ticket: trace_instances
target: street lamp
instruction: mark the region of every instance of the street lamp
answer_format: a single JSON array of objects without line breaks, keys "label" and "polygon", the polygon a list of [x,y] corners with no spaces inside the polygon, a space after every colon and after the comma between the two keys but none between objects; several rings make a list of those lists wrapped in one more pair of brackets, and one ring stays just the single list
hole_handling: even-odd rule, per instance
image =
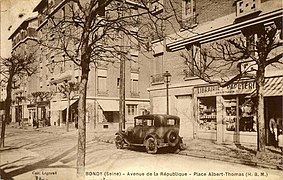
[{"label": "street lamp", "polygon": [[164,79],[165,84],[166,82],[166,91],[167,105],[167,114],[169,114],[169,95],[168,91],[169,87],[169,84],[171,80],[171,75],[167,70],[163,75]]}]

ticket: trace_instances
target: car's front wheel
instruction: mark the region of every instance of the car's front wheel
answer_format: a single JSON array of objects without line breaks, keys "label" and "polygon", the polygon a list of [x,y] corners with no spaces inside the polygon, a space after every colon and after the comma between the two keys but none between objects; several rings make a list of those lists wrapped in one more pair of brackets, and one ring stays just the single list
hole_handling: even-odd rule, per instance
[{"label": "car's front wheel", "polygon": [[116,135],[115,140],[115,144],[117,148],[118,149],[122,149],[124,146],[124,140],[122,136],[120,135]]},{"label": "car's front wheel", "polygon": [[152,154],[158,153],[157,152],[158,148],[157,141],[155,138],[151,137],[147,139],[145,144],[147,153]]}]

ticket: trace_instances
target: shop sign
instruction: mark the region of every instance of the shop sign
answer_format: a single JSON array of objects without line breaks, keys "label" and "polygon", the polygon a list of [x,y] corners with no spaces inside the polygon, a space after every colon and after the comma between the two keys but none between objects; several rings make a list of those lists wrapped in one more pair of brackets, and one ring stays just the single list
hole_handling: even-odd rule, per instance
[{"label": "shop sign", "polygon": [[197,87],[195,92],[200,95],[204,95],[219,94],[228,94],[245,93],[251,93],[253,89],[254,90],[256,86],[254,81],[243,81],[239,82],[236,82],[229,85],[225,87],[221,87],[218,85],[209,86],[201,87]]}]

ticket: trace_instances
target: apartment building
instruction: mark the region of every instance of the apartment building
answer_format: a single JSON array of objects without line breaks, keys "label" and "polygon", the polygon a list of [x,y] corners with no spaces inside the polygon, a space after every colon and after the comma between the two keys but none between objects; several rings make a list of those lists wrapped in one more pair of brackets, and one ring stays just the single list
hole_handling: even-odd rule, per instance
[{"label": "apartment building", "polygon": [[[197,138],[214,140],[220,143],[236,142],[241,144],[248,143],[257,143],[256,126],[255,121],[251,111],[251,96],[248,95],[255,91],[255,85],[253,81],[240,80],[227,87],[221,88],[215,84],[209,84],[196,77],[180,55],[183,51],[188,51],[197,58],[200,58],[199,51],[201,47],[210,48],[212,43],[235,37],[245,37],[246,34],[254,34],[254,26],[267,26],[275,23],[281,35],[278,39],[282,41],[282,27],[282,9],[282,3],[275,0],[200,0],[182,0],[178,5],[180,10],[179,16],[183,19],[180,21],[181,27],[177,22],[165,30],[166,38],[157,40],[153,42],[154,50],[151,63],[151,87],[148,89],[150,93],[151,113],[166,113],[166,84],[164,81],[164,74],[167,70],[171,75],[171,81],[169,85],[169,113],[180,116],[181,120],[181,124],[180,135],[189,138]],[[271,116],[275,116],[282,119],[282,105],[283,85],[282,66],[277,64],[277,67],[268,67],[266,70],[265,89],[264,93],[265,103],[265,119],[267,139],[267,144],[272,144],[270,138],[271,134],[269,130],[268,123]],[[249,112],[246,118],[242,118],[236,113],[238,108],[245,108]],[[235,135],[235,125],[240,127],[238,132],[239,136],[237,141]],[[226,73],[232,76],[234,72],[232,71]],[[244,111],[240,114],[244,116]],[[158,1],[162,3],[165,1]]]},{"label": "apartment building", "polygon": [[[31,124],[36,115],[36,108],[34,100],[31,94],[34,92],[39,91],[39,88],[37,84],[41,81],[39,75],[41,71],[37,71],[35,74],[30,77],[26,76],[21,79],[20,81],[14,82],[13,86],[12,97],[12,105],[11,112],[12,122],[19,122],[23,120]],[[34,58],[38,57],[37,56],[38,51],[37,41],[36,43],[37,34],[36,30],[37,26],[37,17],[29,17],[20,24],[13,32],[8,39],[12,41],[12,54],[19,56],[26,56],[31,53],[34,54]],[[37,63],[34,64],[37,66]]]},{"label": "apartment building", "polygon": [[[86,119],[88,128],[105,130],[110,129],[118,129],[119,115],[119,85],[120,81],[119,66],[119,62],[109,62],[97,61],[90,69],[88,82],[86,103],[87,105]],[[42,89],[46,88],[55,93],[51,99],[49,112],[51,125],[64,125],[66,121],[67,105],[67,99],[58,91],[61,85],[68,82],[72,82],[79,83],[81,78],[81,72],[80,67],[73,62],[68,60],[66,56],[63,52],[56,52],[54,49],[41,46],[39,58],[42,66],[48,70],[42,74],[46,81],[46,83],[40,81],[39,85]],[[142,114],[149,111],[149,94],[147,90],[150,81],[149,64],[149,60],[136,51],[130,51],[128,54],[132,60],[126,62],[125,72],[126,120],[127,125],[132,124],[134,116]],[[62,19],[66,17],[73,6],[69,6],[71,2],[60,0],[42,0],[36,6],[33,11],[38,13],[38,26],[37,30],[39,39],[46,39],[51,47],[56,41],[56,34],[50,31],[53,19]],[[75,127],[77,119],[77,113],[78,101],[77,91],[74,91],[71,96],[70,113],[70,120]]]}]

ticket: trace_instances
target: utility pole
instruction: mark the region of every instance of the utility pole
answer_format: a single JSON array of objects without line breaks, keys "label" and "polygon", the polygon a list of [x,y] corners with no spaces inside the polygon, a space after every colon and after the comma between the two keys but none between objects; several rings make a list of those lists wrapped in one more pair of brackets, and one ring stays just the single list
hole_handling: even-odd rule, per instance
[{"label": "utility pole", "polygon": [[[120,67],[120,72],[119,95],[119,116],[120,114],[119,119],[120,119],[119,124],[119,130],[120,132],[125,129],[125,65],[124,42],[124,35],[122,34],[121,44]],[[121,2],[121,17],[125,16],[124,15],[123,10],[124,12],[124,5],[125,1],[124,0],[122,4]]]}]

